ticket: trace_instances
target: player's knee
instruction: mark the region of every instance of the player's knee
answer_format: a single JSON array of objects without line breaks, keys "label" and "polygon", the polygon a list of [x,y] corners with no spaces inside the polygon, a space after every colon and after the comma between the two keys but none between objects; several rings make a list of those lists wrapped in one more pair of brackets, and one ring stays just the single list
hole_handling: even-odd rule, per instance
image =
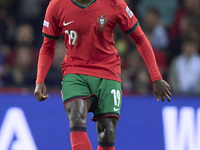
[{"label": "player's knee", "polygon": [[70,108],[65,107],[65,109],[67,113],[68,118],[70,126],[70,128],[76,126],[84,127],[86,126],[87,114],[85,112],[78,110],[80,109],[74,108],[72,108],[68,107]]},{"label": "player's knee", "polygon": [[85,117],[81,117],[82,115],[77,113],[77,114],[70,115],[69,117],[69,121],[73,123],[74,124],[84,123],[86,120],[86,118]]},{"label": "player's knee", "polygon": [[101,133],[100,131],[99,138],[98,137],[99,141],[99,142],[106,143],[110,142],[114,142],[115,140],[115,128],[113,127],[107,127],[103,129]]},{"label": "player's knee", "polygon": [[115,134],[117,122],[117,118],[113,117],[108,117],[110,118],[104,118],[97,120],[97,124],[98,140],[101,143],[111,143],[115,141]]},{"label": "player's knee", "polygon": [[104,131],[104,135],[107,142],[114,141],[115,137],[115,129],[113,128],[106,128]]}]

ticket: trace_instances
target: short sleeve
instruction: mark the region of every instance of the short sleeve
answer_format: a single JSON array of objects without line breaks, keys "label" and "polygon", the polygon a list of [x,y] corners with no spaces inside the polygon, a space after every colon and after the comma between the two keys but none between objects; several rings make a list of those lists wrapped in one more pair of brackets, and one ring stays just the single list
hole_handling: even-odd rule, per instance
[{"label": "short sleeve", "polygon": [[44,21],[43,24],[42,35],[50,39],[55,40],[59,39],[60,32],[59,25],[58,21],[55,14],[55,10],[51,7],[53,7],[53,5],[51,1],[50,2],[47,8]]},{"label": "short sleeve", "polygon": [[124,0],[117,0],[117,22],[124,33],[129,34],[135,30],[139,24],[138,20],[137,19],[133,13],[127,5]]}]

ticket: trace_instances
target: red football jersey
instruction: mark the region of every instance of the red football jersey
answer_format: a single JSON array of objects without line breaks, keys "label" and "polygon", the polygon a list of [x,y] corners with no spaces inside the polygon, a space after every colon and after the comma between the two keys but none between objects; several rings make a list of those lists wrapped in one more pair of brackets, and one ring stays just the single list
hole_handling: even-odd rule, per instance
[{"label": "red football jersey", "polygon": [[125,0],[94,0],[89,6],[85,7],[79,4],[72,0],[52,0],[49,5],[47,9],[44,22],[42,31],[44,36],[51,39],[55,40],[59,38],[60,32],[64,39],[65,44],[67,52],[62,64],[63,68],[62,72],[63,76],[67,74],[83,74],[107,79],[114,80],[121,82],[121,73],[120,58],[117,51],[114,46],[113,35],[113,31],[116,24],[118,23],[122,30],[127,34],[131,33],[139,24],[136,18],[132,12],[124,1]]}]

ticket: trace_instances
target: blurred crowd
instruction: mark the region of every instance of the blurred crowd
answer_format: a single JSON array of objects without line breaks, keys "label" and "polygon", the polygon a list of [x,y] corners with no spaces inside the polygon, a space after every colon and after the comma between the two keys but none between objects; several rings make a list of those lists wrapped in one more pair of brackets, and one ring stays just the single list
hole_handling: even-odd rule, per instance
[{"label": "blurred crowd", "polygon": [[[164,79],[170,83],[173,94],[191,94],[193,95],[200,94],[200,55],[199,51],[200,35],[200,0],[125,0],[139,20],[140,24],[143,29],[153,48],[159,68],[162,74]],[[43,38],[41,34],[42,27],[44,16],[49,0],[1,0],[0,3],[0,88],[21,87],[34,88],[36,75],[37,64],[37,60],[40,48]],[[136,46],[132,39],[123,33],[118,26],[117,26],[114,32],[114,37],[115,45],[118,50],[121,57],[122,73],[122,89],[125,94],[148,94],[152,93],[152,83],[145,64],[137,50]],[[46,79],[46,86],[53,88],[60,88],[60,83],[62,79],[61,70],[61,63],[66,51],[62,38],[56,42],[56,47],[54,60]]]}]

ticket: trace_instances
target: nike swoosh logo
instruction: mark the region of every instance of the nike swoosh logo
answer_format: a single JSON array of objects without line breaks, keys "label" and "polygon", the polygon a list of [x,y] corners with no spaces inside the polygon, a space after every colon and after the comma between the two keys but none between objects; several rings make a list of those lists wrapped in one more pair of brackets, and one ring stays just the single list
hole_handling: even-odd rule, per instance
[{"label": "nike swoosh logo", "polygon": [[66,26],[74,22],[74,19],[73,21],[66,23],[64,21],[63,25]]},{"label": "nike swoosh logo", "polygon": [[118,108],[117,110],[114,106],[114,111],[118,111],[120,109]]}]

